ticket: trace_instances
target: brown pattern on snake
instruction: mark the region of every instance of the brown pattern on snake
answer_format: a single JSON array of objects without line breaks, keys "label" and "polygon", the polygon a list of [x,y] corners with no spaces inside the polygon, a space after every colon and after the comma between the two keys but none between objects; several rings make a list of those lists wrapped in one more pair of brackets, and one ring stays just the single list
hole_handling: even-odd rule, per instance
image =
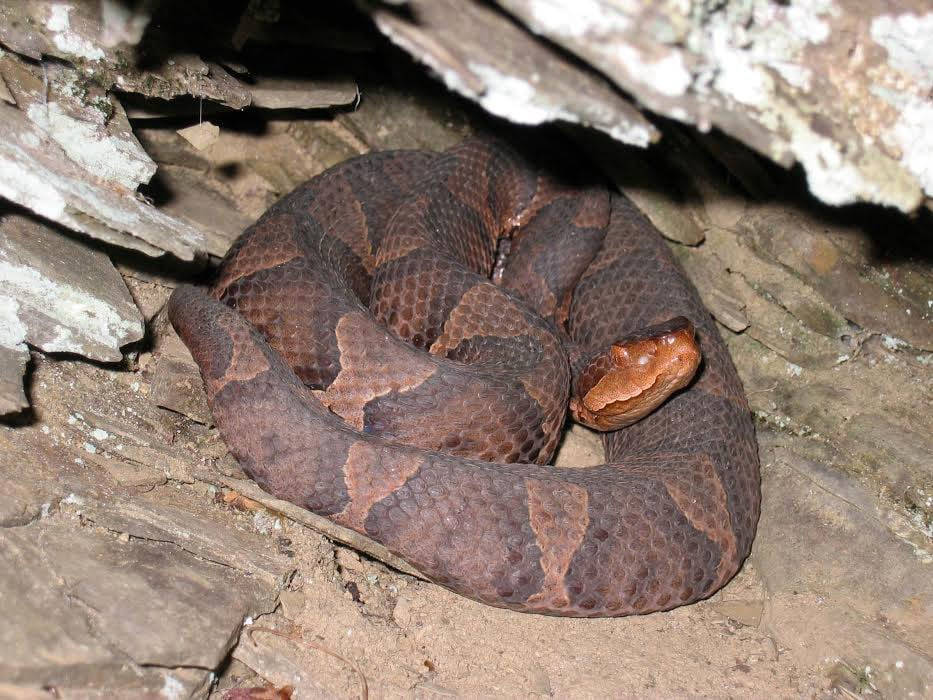
[{"label": "brown pattern on snake", "polygon": [[359,313],[350,313],[340,319],[335,330],[340,355],[341,369],[329,387],[318,396],[322,403],[358,430],[364,430],[365,408],[373,399],[393,391],[407,391],[420,385],[437,371],[437,367],[421,354],[415,352],[399,353],[396,347],[389,344],[384,330],[379,330],[370,319]]},{"label": "brown pattern on snake", "polygon": [[[356,235],[352,233],[364,229],[366,217],[360,202],[354,195],[352,186],[346,182],[334,182],[334,197],[335,203],[334,208],[328,217],[340,222],[340,226],[335,226],[333,231],[365,264],[372,260],[372,242],[367,238]],[[371,262],[367,267],[367,271],[371,273],[374,266]]]},{"label": "brown pattern on snake", "polygon": [[710,460],[704,457],[689,456],[683,458],[684,463],[695,463],[695,472],[680,477],[674,476],[664,479],[665,486],[670,496],[693,527],[718,545],[722,553],[717,570],[717,586],[722,584],[730,574],[730,567],[735,558],[737,546],[735,536],[732,529],[723,525],[729,521],[725,490]]},{"label": "brown pattern on snake", "polygon": [[528,603],[531,608],[539,607],[544,610],[564,608],[571,602],[565,584],[565,577],[573,556],[584,538],[589,521],[587,512],[588,492],[579,486],[567,485],[565,489],[555,490],[545,482],[527,478],[526,485],[528,496],[529,520],[541,552],[541,567],[544,573],[544,579],[538,592],[529,597]]},{"label": "brown pattern on snake", "polygon": [[511,337],[526,330],[503,321],[503,317],[515,312],[513,299],[505,295],[503,291],[496,287],[483,284],[473,287],[466,291],[455,308],[450,312],[439,336],[430,347],[430,353],[445,356],[465,341],[479,335],[494,335],[498,337]]},{"label": "brown pattern on snake", "polygon": [[229,286],[239,279],[263,269],[274,268],[300,257],[302,252],[293,232],[293,221],[291,217],[274,215],[267,218],[265,226],[269,234],[261,238],[242,239],[238,248],[237,255],[240,264],[235,267],[224,267],[215,288],[219,290]]},{"label": "brown pattern on snake", "polygon": [[[378,450],[365,443],[357,443],[350,446],[344,469],[345,479],[349,498],[349,502],[344,510],[332,516],[335,521],[344,526],[359,531],[363,530],[372,506],[399,489],[413,476],[417,473],[421,465],[420,461],[411,459],[409,455],[399,454],[384,450]],[[373,469],[374,464],[380,465],[378,471]]]},{"label": "brown pattern on snake", "polygon": [[[757,447],[741,384],[709,314],[650,223],[622,196],[610,198],[598,187],[562,183],[504,145],[471,141],[438,155],[415,152],[376,153],[350,160],[314,179],[278,203],[240,238],[226,258],[211,297],[192,287],[178,287],[168,303],[169,316],[201,368],[214,418],[231,451],[251,477],[270,493],[326,515],[382,543],[441,585],[483,602],[520,611],[577,616],[623,615],[663,610],[708,596],[733,575],[751,549],[760,505]],[[575,469],[539,466],[556,444],[571,381],[565,344],[580,356],[678,315],[695,325],[704,363],[694,384],[630,427],[605,436],[609,464]],[[526,223],[504,272],[527,276],[496,288],[488,282],[499,239],[517,222]],[[407,352],[399,338],[443,352],[400,367]],[[315,396],[352,396],[338,418]],[[554,319],[544,321],[519,299],[544,305]],[[369,346],[350,348],[351,335],[366,328]],[[379,342],[377,319],[389,329]],[[566,331],[552,326],[566,315]]]}]

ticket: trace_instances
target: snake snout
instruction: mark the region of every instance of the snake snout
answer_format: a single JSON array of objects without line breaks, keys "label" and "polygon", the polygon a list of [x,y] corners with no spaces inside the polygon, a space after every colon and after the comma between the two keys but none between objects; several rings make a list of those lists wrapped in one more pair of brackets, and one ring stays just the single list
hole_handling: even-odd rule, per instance
[{"label": "snake snout", "polygon": [[581,374],[570,408],[575,420],[598,430],[614,430],[631,425],[652,412],[672,394],[688,385],[699,366],[701,355],[694,333],[694,327],[686,318],[678,317],[665,323],[649,327],[613,343],[608,350],[591,361]]}]

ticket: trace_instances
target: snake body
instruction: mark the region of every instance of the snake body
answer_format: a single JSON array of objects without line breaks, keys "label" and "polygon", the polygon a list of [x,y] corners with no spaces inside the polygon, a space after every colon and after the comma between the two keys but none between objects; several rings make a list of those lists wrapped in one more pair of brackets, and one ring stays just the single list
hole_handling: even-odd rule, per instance
[{"label": "snake body", "polygon": [[[303,185],[269,209],[230,249],[210,294],[189,286],[178,287],[168,303],[169,317],[200,368],[214,419],[231,452],[261,488],[377,540],[440,585],[484,603],[526,612],[573,616],[615,616],[669,609],[708,596],[731,579],[751,549],[759,512],[759,466],[753,427],[740,380],[711,318],[655,229],[626,198],[597,185],[559,180],[535,162],[498,143],[474,139],[441,154],[416,151],[372,153],[340,164]],[[692,384],[635,424],[604,436],[608,463],[582,469],[547,466],[564,422],[568,393],[580,380],[581,357],[675,316],[684,316],[695,326],[704,361]],[[506,262],[496,259],[499,239],[514,228],[519,231]]]}]

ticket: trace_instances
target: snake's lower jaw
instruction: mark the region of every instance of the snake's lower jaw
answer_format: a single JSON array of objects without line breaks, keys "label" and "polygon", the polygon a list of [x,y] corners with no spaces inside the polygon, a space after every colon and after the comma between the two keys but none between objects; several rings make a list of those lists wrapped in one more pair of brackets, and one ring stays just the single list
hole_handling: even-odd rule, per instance
[{"label": "snake's lower jaw", "polygon": [[685,319],[675,319],[671,322],[649,329],[630,338],[614,343],[609,350],[591,363],[591,367],[601,367],[597,376],[590,372],[591,381],[581,386],[571,399],[569,409],[574,420],[596,430],[611,431],[628,426],[650,414],[672,395],[689,384],[699,367],[701,356],[692,325]]}]

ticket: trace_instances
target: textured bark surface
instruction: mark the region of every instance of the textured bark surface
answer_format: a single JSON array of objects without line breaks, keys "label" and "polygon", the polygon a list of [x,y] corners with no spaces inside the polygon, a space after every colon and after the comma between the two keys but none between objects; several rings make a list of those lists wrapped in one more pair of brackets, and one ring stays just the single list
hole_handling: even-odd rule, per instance
[{"label": "textured bark surface", "polygon": [[[607,128],[591,115],[609,109],[623,114],[619,93],[610,98],[576,89],[602,77],[652,112],[708,130],[718,128],[782,165],[802,164],[813,195],[830,204],[870,201],[912,211],[933,195],[933,98],[933,49],[928,39],[933,27],[933,14],[926,0],[887,2],[862,0],[689,2],[612,2],[605,0],[498,0],[499,14],[480,1],[414,0],[399,8],[378,5],[371,11],[378,26],[393,41],[433,69],[451,89],[475,100],[494,113],[524,124],[556,119],[595,125],[625,143],[644,145],[656,135],[653,129],[630,118]],[[574,95],[567,101],[555,97],[567,89]]]},{"label": "textured bark surface", "polygon": [[644,147],[659,138],[659,132],[624,96],[615,91],[606,79],[589,70],[581,70],[560,53],[539,42],[484,3],[442,0],[406,4],[403,12],[388,8],[376,9],[373,14],[376,24],[393,42],[425,63],[453,90],[476,101],[489,112],[517,123],[533,125],[558,120],[583,124],[604,131],[620,141]]},{"label": "textured bark surface", "polygon": [[21,379],[28,355],[27,344],[47,352],[79,354],[98,361],[116,362],[122,359],[121,347],[143,338],[144,330],[142,317],[123,281],[106,254],[62,235],[61,231],[21,213],[9,211],[0,214],[0,312],[3,328],[0,334],[0,414],[17,412],[28,406]]}]

